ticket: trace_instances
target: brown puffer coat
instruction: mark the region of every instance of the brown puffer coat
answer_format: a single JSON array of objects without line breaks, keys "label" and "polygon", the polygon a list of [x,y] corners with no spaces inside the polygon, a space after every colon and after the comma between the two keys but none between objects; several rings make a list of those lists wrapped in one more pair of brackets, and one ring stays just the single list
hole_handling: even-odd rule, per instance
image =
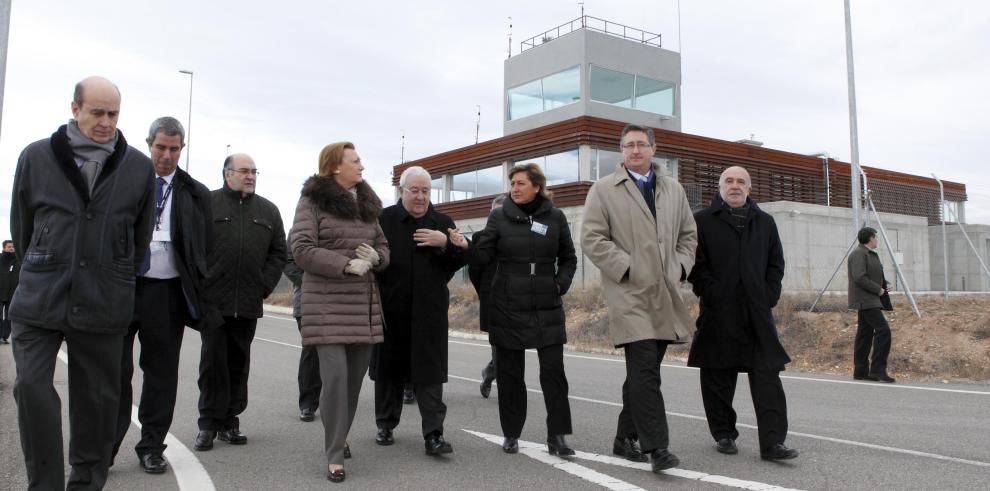
[{"label": "brown puffer coat", "polygon": [[301,302],[301,333],[303,345],[339,344],[375,344],[383,341],[383,323],[379,293],[372,272],[360,277],[343,272],[348,262],[356,257],[355,250],[362,242],[373,246],[381,257],[381,262],[373,271],[385,270],[389,261],[389,251],[386,239],[378,223],[382,203],[367,182],[356,186],[357,196],[338,185],[333,178],[314,175],[306,181],[295,214],[291,235],[291,247],[294,260],[303,270]]}]

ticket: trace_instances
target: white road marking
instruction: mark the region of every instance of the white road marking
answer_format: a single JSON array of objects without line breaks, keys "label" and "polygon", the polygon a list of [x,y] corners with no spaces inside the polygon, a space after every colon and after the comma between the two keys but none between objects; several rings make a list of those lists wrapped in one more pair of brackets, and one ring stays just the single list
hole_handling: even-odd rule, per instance
[{"label": "white road marking", "polygon": [[[519,440],[520,453],[586,480],[613,490],[638,490],[643,489],[634,485],[550,454],[544,450],[545,445],[534,442]],[[795,491],[790,489],[763,483],[681,469],[673,468],[661,472],[667,475],[743,489],[773,491]],[[574,458],[645,471],[652,473],[652,469],[650,463],[635,463],[619,458],[580,451],[576,451]],[[465,429],[461,430],[496,444],[501,445],[503,437]]]},{"label": "white road marking", "polygon": [[[168,447],[164,452],[180,490],[209,491],[216,489],[208,473],[201,463],[187,447],[170,432],[166,434],[165,442]],[[139,430],[141,426],[138,417],[138,405],[132,405],[131,421]],[[68,354],[61,349],[56,356],[68,366]]]},{"label": "white road marking", "polygon": [[[913,450],[855,441],[813,434],[789,431],[788,436],[799,436],[819,440],[903,454],[957,463],[990,468],[990,463]],[[614,402],[569,395],[568,398],[572,400],[621,408],[623,404]],[[688,419],[707,422],[707,419],[703,416],[667,411],[667,415]],[[451,378],[480,384],[481,379],[448,375]],[[737,423],[737,427],[753,429],[759,429],[756,425]],[[541,390],[527,387],[527,391],[537,394],[543,394]]]},{"label": "white road marking", "polygon": [[[824,441],[909,455],[981,467],[990,467],[990,462],[972,460],[913,450],[837,438],[800,432],[788,431],[789,435],[804,437]],[[622,408],[622,404],[614,402],[569,395],[568,398],[572,400]],[[682,413],[667,411],[668,415],[700,421],[707,421],[706,417]],[[448,375],[449,378],[476,383],[480,383],[481,379],[452,375]],[[276,344],[298,348],[302,347],[287,343],[255,337],[257,339]],[[757,426],[737,422],[737,426],[756,430]],[[448,341],[452,343],[476,346],[485,346],[480,344]],[[542,394],[541,390],[526,387],[527,391],[538,394]],[[603,358],[587,357],[597,360],[608,360]],[[882,385],[870,384],[880,387],[889,387],[889,385]],[[806,380],[819,381],[827,381],[829,380],[813,379]],[[987,394],[982,392],[976,392],[980,394]],[[927,389],[919,387],[914,387],[920,389]],[[831,381],[835,382],[845,382],[843,381]]]},{"label": "white road marking", "polygon": [[[866,382],[847,380],[838,380],[781,374],[780,378],[784,379],[826,383],[856,385],[874,387],[884,389],[899,389],[954,393],[990,396],[990,391],[985,391],[916,386],[901,384],[885,384],[873,382]],[[565,353],[565,357],[615,363],[625,363],[624,359],[589,355],[581,355]],[[490,348],[490,345],[471,342],[448,340],[449,343],[478,347]],[[662,364],[663,367],[696,371],[699,368],[670,364]],[[525,350],[531,354],[536,354],[536,350]]]}]

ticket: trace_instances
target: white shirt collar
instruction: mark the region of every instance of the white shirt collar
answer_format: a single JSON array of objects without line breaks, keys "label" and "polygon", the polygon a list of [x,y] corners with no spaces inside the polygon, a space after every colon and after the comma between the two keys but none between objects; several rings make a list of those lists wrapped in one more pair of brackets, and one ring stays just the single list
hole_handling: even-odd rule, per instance
[{"label": "white shirt collar", "polygon": [[157,176],[157,173],[155,178],[160,177],[165,180],[165,185],[170,185],[175,175],[176,171],[174,169],[171,174],[164,176]]},{"label": "white shirt collar", "polygon": [[627,166],[626,170],[634,177],[638,180],[642,182],[647,182],[652,174],[652,164],[649,170],[646,175],[642,175],[630,170]]}]

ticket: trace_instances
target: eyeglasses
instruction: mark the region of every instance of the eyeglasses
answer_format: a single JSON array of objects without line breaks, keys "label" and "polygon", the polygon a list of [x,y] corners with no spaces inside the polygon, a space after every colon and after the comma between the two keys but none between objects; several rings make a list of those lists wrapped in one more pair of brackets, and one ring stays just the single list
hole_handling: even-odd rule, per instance
[{"label": "eyeglasses", "polygon": [[406,187],[401,189],[403,189],[410,193],[414,195],[429,195],[431,191],[431,188],[414,188]]},{"label": "eyeglasses", "polygon": [[259,171],[256,169],[249,169],[245,168],[239,169],[228,169],[230,168],[226,169],[226,170],[238,173],[245,176],[248,174],[255,175],[255,176],[259,175]]},{"label": "eyeglasses", "polygon": [[622,144],[621,148],[628,150],[631,150],[636,148],[641,149],[646,149],[651,147],[652,145],[647,142],[639,141],[635,142],[630,142]]}]

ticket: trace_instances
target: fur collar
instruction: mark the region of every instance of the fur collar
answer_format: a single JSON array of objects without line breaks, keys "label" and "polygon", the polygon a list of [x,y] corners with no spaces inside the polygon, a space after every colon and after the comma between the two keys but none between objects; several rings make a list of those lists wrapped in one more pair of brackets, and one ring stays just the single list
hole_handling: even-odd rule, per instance
[{"label": "fur collar", "polygon": [[382,208],[381,201],[370,186],[365,182],[359,183],[356,188],[357,199],[355,200],[349,191],[343,188],[331,177],[324,177],[317,175],[313,175],[304,183],[302,195],[306,197],[320,209],[336,217],[345,219],[358,220],[369,223],[376,222]]}]

